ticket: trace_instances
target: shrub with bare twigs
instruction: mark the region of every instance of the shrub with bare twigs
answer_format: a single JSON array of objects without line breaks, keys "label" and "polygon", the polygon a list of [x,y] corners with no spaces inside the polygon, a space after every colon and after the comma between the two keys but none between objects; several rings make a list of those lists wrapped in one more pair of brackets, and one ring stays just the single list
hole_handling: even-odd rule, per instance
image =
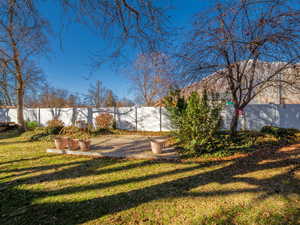
[{"label": "shrub with bare twigs", "polygon": [[111,128],[111,127],[113,123],[113,116],[108,113],[102,113],[96,117],[95,120],[96,128],[101,129],[107,129]]}]

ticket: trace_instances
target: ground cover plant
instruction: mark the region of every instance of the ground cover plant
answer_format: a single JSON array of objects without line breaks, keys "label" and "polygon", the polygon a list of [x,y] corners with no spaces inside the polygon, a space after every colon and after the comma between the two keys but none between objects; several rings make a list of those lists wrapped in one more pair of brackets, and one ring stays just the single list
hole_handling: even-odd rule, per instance
[{"label": "ground cover plant", "polygon": [[224,157],[231,156],[237,154],[241,154],[254,152],[254,151],[283,146],[290,144],[297,143],[300,141],[300,131],[296,129],[292,129],[280,128],[280,135],[276,133],[271,133],[267,130],[272,129],[278,130],[276,127],[267,126],[262,128],[261,131],[238,131],[234,137],[231,136],[230,131],[225,130],[217,132],[215,136],[214,142],[212,144],[212,148],[210,152],[205,152],[200,154],[192,150],[186,149],[179,142],[175,142],[179,149],[180,149],[181,157],[187,159],[200,159],[205,158]]},{"label": "ground cover plant", "polygon": [[70,225],[83,224],[222,224],[300,224],[300,144],[295,144],[288,147],[278,147],[274,146],[249,154],[245,154],[234,157],[198,161],[184,160],[180,162],[161,161],[99,159],[48,154],[44,151],[52,143],[36,141],[32,142],[26,140],[16,132],[11,131],[7,133],[0,133],[0,225],[26,224],[66,224]]},{"label": "ground cover plant", "polygon": [[26,121],[25,124],[26,130],[33,130],[39,126],[39,123],[36,121]]},{"label": "ground cover plant", "polygon": [[108,127],[104,128],[90,126],[86,129],[82,129],[72,125],[70,126],[65,126],[61,121],[57,120],[52,120],[45,126],[35,127],[24,132],[21,135],[23,138],[29,141],[53,141],[55,137],[60,136],[66,136],[71,138],[84,139],[95,137],[101,135],[134,135],[157,136],[168,136],[171,132],[163,132],[143,131],[139,131],[131,130],[133,131],[117,129],[109,128]]},{"label": "ground cover plant", "polygon": [[233,155],[239,153],[246,153],[267,147],[278,146],[283,146],[289,143],[293,143],[300,141],[299,134],[299,130],[290,128],[282,128],[271,126],[265,126],[259,131],[242,130],[234,133],[234,135],[228,130],[222,129],[222,120],[221,111],[224,105],[222,100],[215,94],[204,91],[201,95],[195,92],[186,98],[181,95],[180,91],[176,90],[171,90],[168,96],[164,100],[173,129],[170,133],[173,137],[175,145],[177,145],[183,158],[198,158],[221,157]]}]

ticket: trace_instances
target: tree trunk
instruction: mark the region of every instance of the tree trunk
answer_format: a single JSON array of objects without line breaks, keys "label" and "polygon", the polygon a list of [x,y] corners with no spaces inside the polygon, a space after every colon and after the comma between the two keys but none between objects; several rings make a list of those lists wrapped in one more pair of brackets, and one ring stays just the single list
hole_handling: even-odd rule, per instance
[{"label": "tree trunk", "polygon": [[24,86],[24,82],[23,78],[20,64],[18,55],[19,56],[18,52],[16,48],[14,48],[14,58],[16,73],[17,87],[16,91],[17,99],[17,122],[20,127],[20,129],[24,131],[26,129],[25,124],[23,111],[24,107],[24,91],[25,87]]},{"label": "tree trunk", "polygon": [[13,56],[12,58],[15,65],[15,73],[17,84],[16,90],[17,100],[17,122],[20,127],[21,130],[25,130],[25,124],[23,112],[24,104],[24,83],[22,71],[21,67],[22,63],[21,64],[20,54],[15,37],[15,32],[16,28],[14,22],[14,18],[16,14],[15,12],[16,2],[15,0],[10,0],[9,2],[8,19],[8,25],[7,30],[9,38],[10,46],[12,48]]},{"label": "tree trunk", "polygon": [[21,130],[25,130],[25,124],[23,111],[24,107],[24,88],[22,82],[18,82],[18,87],[16,92],[17,96],[17,122],[21,129]]},{"label": "tree trunk", "polygon": [[239,113],[240,109],[236,109],[235,107],[235,111],[232,118],[230,126],[230,130],[231,136],[235,136],[237,132],[239,117]]}]

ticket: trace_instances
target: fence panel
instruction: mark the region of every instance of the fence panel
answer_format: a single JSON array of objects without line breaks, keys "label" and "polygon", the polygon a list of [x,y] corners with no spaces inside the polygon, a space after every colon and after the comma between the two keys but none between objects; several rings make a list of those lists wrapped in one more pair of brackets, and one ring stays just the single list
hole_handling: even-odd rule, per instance
[{"label": "fence panel", "polygon": [[117,128],[121,129],[130,130],[136,130],[137,126],[136,116],[136,108],[134,107],[120,107],[116,109],[116,122]]},{"label": "fence panel", "polygon": [[10,120],[9,113],[11,110],[12,109],[4,108],[0,108],[0,122],[9,122]]},{"label": "fence panel", "polygon": [[245,115],[240,120],[244,120],[245,126],[241,128],[244,128],[242,129],[255,130],[259,130],[264,126],[279,126],[278,106],[273,104],[261,104],[257,105],[248,105],[245,110]]},{"label": "fence panel", "polygon": [[290,105],[278,106],[279,115],[279,119],[280,121],[278,126],[286,128],[295,128],[300,129],[300,105],[298,104],[292,104]]},{"label": "fence panel", "polygon": [[92,111],[92,121],[93,121],[92,123],[95,127],[96,125],[95,120],[97,116],[103,113],[107,113],[113,116],[114,118],[114,108],[112,107],[108,107],[106,108],[93,108],[89,109]]},{"label": "fence panel", "polygon": [[164,131],[171,131],[173,129],[169,118],[168,112],[165,108],[161,107],[161,130]]},{"label": "fence panel", "polygon": [[7,112],[8,118],[5,120],[8,122],[17,122],[17,110],[15,109],[9,109],[8,114]]},{"label": "fence panel", "polygon": [[144,131],[160,131],[160,109],[156,107],[140,107],[138,108],[137,109],[137,130]]},{"label": "fence panel", "polygon": [[[94,124],[96,116],[104,112],[106,112],[115,116],[117,128],[130,130],[155,131],[170,131],[172,128],[166,108],[152,107],[120,107],[118,108],[102,108],[98,109],[94,108],[58,108],[24,109],[24,116],[26,120],[37,121],[42,125],[45,126],[50,119],[57,118],[61,119],[66,125],[72,125],[78,120],[82,120],[86,121],[90,124]],[[278,126],[288,128],[295,128],[300,129],[300,105],[283,105],[285,106],[270,104],[264,105],[248,105],[245,110],[244,115],[240,116],[239,127],[241,129],[258,130],[262,127],[268,125]],[[16,109],[10,109],[0,108],[0,121],[7,122],[17,122],[17,114]],[[223,129],[229,129],[230,121],[234,112],[233,106],[226,106],[221,114],[223,118]]]}]

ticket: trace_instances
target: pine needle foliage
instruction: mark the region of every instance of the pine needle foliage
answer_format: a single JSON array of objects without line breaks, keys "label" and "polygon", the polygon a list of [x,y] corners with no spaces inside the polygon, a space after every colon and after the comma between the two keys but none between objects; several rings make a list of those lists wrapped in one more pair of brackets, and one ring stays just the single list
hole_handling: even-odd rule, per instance
[{"label": "pine needle foliage", "polygon": [[194,153],[199,154],[215,150],[214,145],[218,142],[217,135],[221,127],[221,117],[220,113],[223,108],[223,101],[219,100],[217,95],[211,93],[210,96],[205,89],[201,95],[195,92],[194,92],[186,99],[180,96],[180,91],[172,90],[169,95],[165,99],[166,108],[167,108],[173,129],[174,129],[173,133],[184,147],[184,148],[193,152]]}]

